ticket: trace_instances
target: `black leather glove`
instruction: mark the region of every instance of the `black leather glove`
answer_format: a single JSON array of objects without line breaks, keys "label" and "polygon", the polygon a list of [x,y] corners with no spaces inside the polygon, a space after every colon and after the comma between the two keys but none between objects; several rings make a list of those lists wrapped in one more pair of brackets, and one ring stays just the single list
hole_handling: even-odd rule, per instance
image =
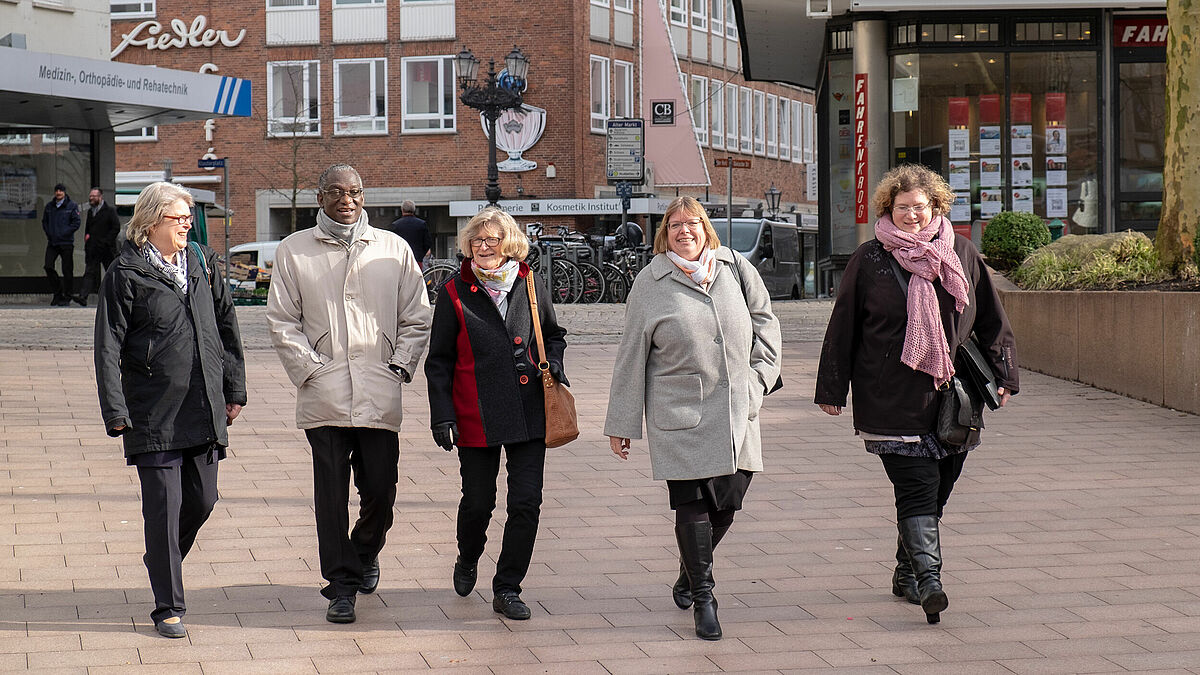
[{"label": "black leather glove", "polygon": [[448,452],[452,451],[456,442],[458,435],[456,423],[452,422],[443,422],[432,425],[432,432],[433,438],[436,444]]},{"label": "black leather glove", "polygon": [[548,368],[550,373],[555,380],[565,386],[569,387],[570,385],[566,377],[561,364],[556,362],[551,361]]}]

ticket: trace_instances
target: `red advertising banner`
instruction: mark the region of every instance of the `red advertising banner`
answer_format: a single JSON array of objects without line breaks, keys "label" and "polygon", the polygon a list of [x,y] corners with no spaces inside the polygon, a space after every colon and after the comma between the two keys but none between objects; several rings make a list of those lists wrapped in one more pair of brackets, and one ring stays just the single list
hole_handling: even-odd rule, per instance
[{"label": "red advertising banner", "polygon": [[1065,93],[1059,92],[1048,92],[1045,96],[1045,118],[1048,125],[1056,123],[1062,124],[1066,122],[1066,97]]},{"label": "red advertising banner", "polygon": [[854,77],[854,126],[855,158],[854,162],[855,208],[855,224],[868,224],[868,172],[867,149],[868,134],[867,119],[868,106],[867,95],[867,73],[857,73]]},{"label": "red advertising banner", "polygon": [[1032,98],[1030,93],[1015,93],[1011,95],[1010,104],[1011,124],[1028,124],[1032,122]]},{"label": "red advertising banner", "polygon": [[1120,18],[1114,19],[1113,26],[1113,39],[1114,47],[1120,48],[1139,47],[1167,47],[1168,24],[1166,17]]},{"label": "red advertising banner", "polygon": [[996,125],[1002,123],[1000,96],[999,94],[984,94],[979,96],[979,116],[981,125]]},{"label": "red advertising banner", "polygon": [[948,100],[948,123],[950,127],[965,127],[969,125],[969,98],[965,97],[950,97]]}]

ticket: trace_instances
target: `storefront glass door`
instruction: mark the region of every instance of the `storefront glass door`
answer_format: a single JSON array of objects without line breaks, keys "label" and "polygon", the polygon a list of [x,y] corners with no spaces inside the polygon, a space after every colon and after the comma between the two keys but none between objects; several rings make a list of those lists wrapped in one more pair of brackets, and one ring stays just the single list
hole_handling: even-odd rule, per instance
[{"label": "storefront glass door", "polygon": [[1165,62],[1122,62],[1117,64],[1117,108],[1115,117],[1117,160],[1116,231],[1131,229],[1153,232],[1157,228],[1162,202],[1164,154],[1165,104]]}]

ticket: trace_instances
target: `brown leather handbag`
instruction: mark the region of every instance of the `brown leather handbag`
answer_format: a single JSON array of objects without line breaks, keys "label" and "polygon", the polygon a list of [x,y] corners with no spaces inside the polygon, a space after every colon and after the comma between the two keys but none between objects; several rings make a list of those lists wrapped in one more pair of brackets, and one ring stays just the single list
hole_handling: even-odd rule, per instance
[{"label": "brown leather handbag", "polygon": [[546,427],[545,440],[546,447],[553,448],[564,445],[579,437],[578,419],[573,396],[565,386],[555,380],[549,371],[549,365],[543,339],[533,276],[534,272],[531,270],[526,276],[527,287],[531,310],[531,321],[534,327],[539,359],[538,365],[543,385],[545,420]]}]

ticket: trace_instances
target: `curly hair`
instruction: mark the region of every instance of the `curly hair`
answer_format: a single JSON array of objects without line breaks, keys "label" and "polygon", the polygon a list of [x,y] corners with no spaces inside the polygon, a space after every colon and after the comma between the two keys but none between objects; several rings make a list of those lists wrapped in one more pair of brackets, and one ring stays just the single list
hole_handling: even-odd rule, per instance
[{"label": "curly hair", "polygon": [[471,239],[476,238],[485,226],[492,225],[501,232],[501,242],[497,250],[501,255],[520,261],[525,259],[529,251],[529,239],[510,214],[497,207],[487,206],[476,215],[458,232],[456,245],[466,258],[472,257]]},{"label": "curly hair", "polygon": [[890,214],[896,195],[904,192],[921,191],[928,197],[934,214],[948,214],[956,196],[941,175],[922,165],[904,164],[889,170],[881,179],[872,197],[872,205],[878,218]]}]

